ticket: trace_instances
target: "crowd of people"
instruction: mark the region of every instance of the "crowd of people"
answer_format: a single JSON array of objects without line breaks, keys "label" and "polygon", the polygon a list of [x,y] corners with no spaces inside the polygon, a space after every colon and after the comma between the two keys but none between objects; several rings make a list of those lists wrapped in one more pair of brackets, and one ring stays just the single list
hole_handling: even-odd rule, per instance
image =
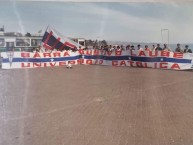
[{"label": "crowd of people", "polygon": [[148,51],[171,51],[175,52],[188,53],[192,53],[192,51],[187,44],[186,46],[185,44],[185,48],[182,48],[180,44],[178,43],[175,50],[174,51],[167,46],[167,44],[163,44],[163,47],[160,46],[160,44],[154,45],[153,43],[152,47],[150,47],[147,45],[146,44],[144,48],[139,44],[135,46],[133,45],[128,45],[125,47],[122,45],[118,46],[120,45],[113,45],[115,46],[110,45],[102,46],[96,49],[98,49],[107,51],[120,50],[133,50]]},{"label": "crowd of people", "polygon": [[[93,46],[92,48],[84,47],[83,48],[79,47],[79,49],[85,49],[83,50],[91,49],[95,49],[109,51],[113,51],[118,50],[116,51],[127,50],[131,50],[148,51],[169,51],[185,53],[192,53],[192,51],[187,44],[186,46],[185,44],[185,48],[182,48],[180,44],[177,44],[176,49],[174,50],[170,49],[167,45],[168,44],[163,44],[163,46],[162,48],[160,44],[154,45],[153,43],[152,47],[150,47],[147,45],[146,44],[144,48],[139,44],[135,46],[133,45],[129,45],[125,46],[121,45],[111,45],[99,46],[101,47],[97,46]],[[49,52],[62,51],[66,50],[75,51],[79,50],[77,48],[75,49],[66,49],[60,50],[54,49],[52,50],[43,48],[42,46],[37,47],[39,48],[35,48],[34,47],[33,52]]]}]

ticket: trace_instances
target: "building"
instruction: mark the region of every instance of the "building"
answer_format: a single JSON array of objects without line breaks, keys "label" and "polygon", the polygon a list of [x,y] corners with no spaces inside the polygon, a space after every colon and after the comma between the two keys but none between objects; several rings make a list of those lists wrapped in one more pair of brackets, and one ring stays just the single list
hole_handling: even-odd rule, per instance
[{"label": "building", "polygon": [[5,51],[9,48],[13,48],[17,51],[32,51],[34,47],[39,47],[37,46],[41,45],[42,40],[42,36],[38,36],[32,35],[28,36],[24,36],[20,33],[16,32],[4,32],[4,29],[0,29],[0,52]]},{"label": "building", "polygon": [[[39,47],[41,45],[43,36],[41,35],[32,35],[29,33],[27,33],[24,37],[21,33],[15,32],[4,32],[4,29],[0,29],[0,52],[6,51],[10,48],[14,48],[15,51],[28,51],[30,52],[34,50],[32,49]],[[85,39],[83,38],[69,38],[72,40],[76,42],[77,42],[83,46],[85,46]]]}]

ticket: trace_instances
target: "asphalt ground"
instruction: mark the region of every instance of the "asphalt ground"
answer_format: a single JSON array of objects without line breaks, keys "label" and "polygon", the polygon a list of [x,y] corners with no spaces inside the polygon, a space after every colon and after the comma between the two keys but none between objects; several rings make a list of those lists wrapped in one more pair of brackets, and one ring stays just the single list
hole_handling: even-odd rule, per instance
[{"label": "asphalt ground", "polygon": [[153,69],[122,67],[94,66],[84,66],[74,66],[72,70],[61,67],[28,69],[0,70],[0,145],[193,145],[193,71],[177,71]]}]

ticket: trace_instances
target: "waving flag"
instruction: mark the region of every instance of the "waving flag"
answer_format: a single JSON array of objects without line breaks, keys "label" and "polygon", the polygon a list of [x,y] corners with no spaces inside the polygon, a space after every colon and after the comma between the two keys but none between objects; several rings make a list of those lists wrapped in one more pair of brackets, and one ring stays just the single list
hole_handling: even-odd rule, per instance
[{"label": "waving flag", "polygon": [[44,47],[51,50],[56,49],[62,50],[66,48],[66,47],[70,49],[79,49],[81,46],[81,48],[84,47],[79,44],[62,35],[62,34],[57,31],[49,26],[48,26],[46,30],[42,40],[43,44]]}]

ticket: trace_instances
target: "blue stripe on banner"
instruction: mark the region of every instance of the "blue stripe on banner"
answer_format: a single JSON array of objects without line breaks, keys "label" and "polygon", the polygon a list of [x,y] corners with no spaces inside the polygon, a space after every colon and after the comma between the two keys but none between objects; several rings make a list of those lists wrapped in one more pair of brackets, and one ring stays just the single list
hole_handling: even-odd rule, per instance
[{"label": "blue stripe on banner", "polygon": [[[13,58],[12,62],[50,62],[63,61],[74,60],[82,58],[81,55],[77,55],[79,56],[64,57],[60,57],[56,58],[58,57],[52,58]],[[7,58],[8,59],[3,59],[3,63],[9,63],[9,59]]]},{"label": "blue stripe on banner", "polygon": [[83,55],[82,58],[87,59],[105,59],[105,56],[101,55],[92,55],[94,56],[88,55]]},{"label": "blue stripe on banner", "polygon": [[[94,55],[93,56],[87,55],[82,55],[84,56],[79,55],[77,56],[66,57],[44,58],[13,58],[12,62],[50,62],[61,61],[74,60],[82,58],[87,59],[97,59],[110,60],[129,60],[133,61],[148,62],[164,62],[187,63],[191,63],[192,60],[190,59],[182,59],[162,57],[145,57],[127,56],[112,56]],[[9,59],[7,58],[5,59],[3,59],[3,63],[9,63]]]},{"label": "blue stripe on banner", "polygon": [[181,59],[181,58],[179,59],[175,58],[159,57],[144,57],[128,56],[129,55],[121,56],[110,56],[96,55],[92,56],[84,55],[84,58],[87,59],[97,59],[112,60],[129,60],[134,61],[149,62],[168,62],[183,63],[191,63],[192,60],[190,59]]}]

